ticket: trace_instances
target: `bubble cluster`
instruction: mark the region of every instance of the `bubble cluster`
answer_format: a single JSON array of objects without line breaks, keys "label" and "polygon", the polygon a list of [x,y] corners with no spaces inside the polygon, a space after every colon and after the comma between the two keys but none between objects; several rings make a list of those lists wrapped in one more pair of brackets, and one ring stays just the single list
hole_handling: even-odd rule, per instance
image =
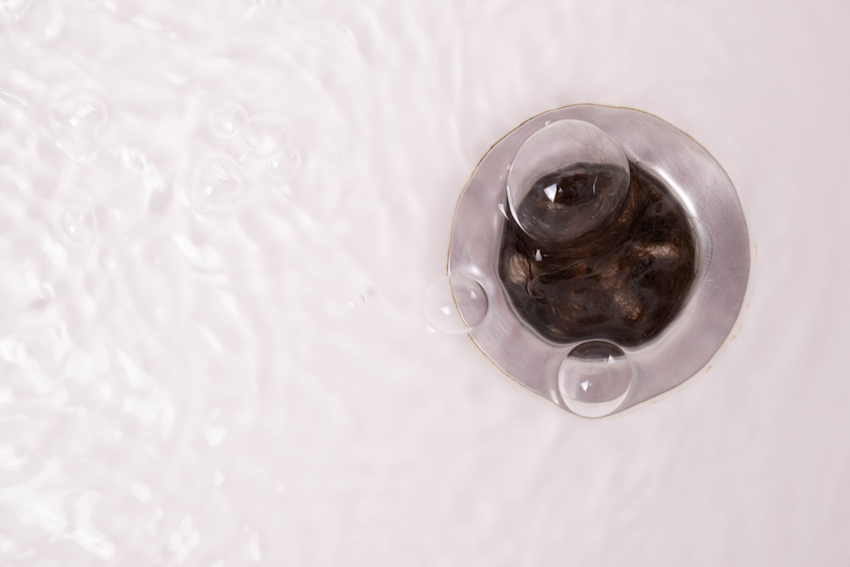
[{"label": "bubble cluster", "polygon": [[210,114],[210,122],[215,133],[219,137],[227,139],[232,138],[241,131],[248,119],[248,113],[240,104],[232,100],[228,100],[217,106]]},{"label": "bubble cluster", "polygon": [[106,106],[100,98],[93,94],[77,90],[73,90],[65,93],[51,104],[48,117],[50,125],[54,131],[62,140],[76,144],[94,144],[105,129],[108,118]]},{"label": "bubble cluster", "polygon": [[575,347],[566,357],[559,368],[558,385],[562,398],[569,409],[582,417],[600,417],[610,414],[622,403],[628,393],[632,378],[632,368],[623,351],[613,344],[601,341],[591,341]]},{"label": "bubble cluster", "polygon": [[62,214],[60,218],[60,230],[63,237],[66,242],[75,246],[84,247],[91,245],[96,236],[97,230],[97,226],[96,217],[93,211],[88,206],[81,204],[73,204],[66,209]]},{"label": "bubble cluster", "polygon": [[423,308],[426,317],[430,325],[436,330],[447,333],[462,333],[467,332],[476,327],[484,318],[487,312],[488,304],[486,293],[480,284],[472,278],[461,274],[455,274],[438,278],[428,287],[425,293]]},{"label": "bubble cluster", "polygon": [[216,158],[211,160],[197,169],[194,176],[191,189],[191,200],[194,207],[201,213],[213,213],[220,212],[234,206],[245,192],[245,185],[244,178],[237,165],[227,158]]}]

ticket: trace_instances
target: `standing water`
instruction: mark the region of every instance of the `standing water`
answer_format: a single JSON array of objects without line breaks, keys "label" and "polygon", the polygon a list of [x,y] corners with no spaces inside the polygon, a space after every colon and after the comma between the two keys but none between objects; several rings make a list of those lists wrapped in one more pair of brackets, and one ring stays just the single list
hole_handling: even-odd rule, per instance
[{"label": "standing water", "polygon": [[[848,6],[799,3],[551,0],[365,2],[257,0],[0,0],[0,565],[139,565],[347,565],[840,565],[850,554],[850,383],[843,354],[850,339],[844,159],[848,149]],[[479,159],[501,136],[532,115],[563,105],[584,102],[631,106],[659,115],[694,136],[726,168],[741,198],[754,242],[754,282],[741,319],[725,347],[688,387],[620,416],[589,422],[568,414],[502,376],[463,331],[476,324],[451,312],[460,291],[485,318],[488,304],[474,282],[445,278],[450,227],[457,197]],[[589,413],[623,393],[594,389],[594,377],[614,373],[624,393],[631,386],[622,356],[575,356],[566,362],[560,388]]]}]

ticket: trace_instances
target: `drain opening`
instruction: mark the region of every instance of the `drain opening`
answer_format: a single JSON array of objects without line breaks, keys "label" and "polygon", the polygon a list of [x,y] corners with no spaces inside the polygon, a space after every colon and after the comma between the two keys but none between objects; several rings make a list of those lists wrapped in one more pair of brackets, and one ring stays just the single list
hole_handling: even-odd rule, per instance
[{"label": "drain opening", "polygon": [[627,348],[637,347],[655,337],[678,313],[694,282],[696,271],[696,238],[684,209],[662,182],[635,163],[630,163],[628,189],[619,207],[598,207],[597,199],[610,193],[600,189],[610,185],[610,175],[593,164],[580,164],[564,171],[550,173],[537,180],[516,209],[534,211],[536,216],[557,215],[576,218],[576,224],[592,227],[558,243],[531,237],[518,226],[510,212],[502,234],[498,274],[514,308],[525,322],[550,341],[564,343],[580,340],[606,340]]},{"label": "drain opening", "polygon": [[657,117],[631,109],[579,104],[550,111],[527,121],[496,143],[479,163],[457,203],[447,273],[476,280],[487,299],[469,306],[452,284],[449,294],[473,342],[508,376],[571,413],[587,417],[600,417],[627,410],[679,385],[705,367],[729,335],[744,303],[750,267],[748,228],[733,183],[713,157],[692,138]]}]

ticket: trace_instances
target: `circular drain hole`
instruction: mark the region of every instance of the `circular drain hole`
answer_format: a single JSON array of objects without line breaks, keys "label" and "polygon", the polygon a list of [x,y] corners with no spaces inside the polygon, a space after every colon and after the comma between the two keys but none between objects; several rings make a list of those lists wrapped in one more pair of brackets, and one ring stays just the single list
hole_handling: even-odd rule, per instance
[{"label": "circular drain hole", "polygon": [[454,219],[448,267],[449,278],[470,277],[479,287],[471,301],[448,284],[430,312],[452,320],[451,330],[468,333],[485,354],[510,377],[571,412],[587,417],[599,417],[622,411],[678,386],[705,366],[727,338],[739,314],[749,281],[750,245],[745,219],[734,186],[718,163],[695,140],[659,118],[633,109],[580,105],[554,110],[532,118],[496,143],[480,162],[459,199]]},{"label": "circular drain hole", "polygon": [[[632,164],[626,191],[615,205],[599,204],[591,188],[601,176],[583,164],[570,170],[543,173],[524,197],[525,210],[559,209],[563,224],[570,224],[575,217],[581,217],[580,209],[565,198],[566,206],[535,191],[533,187],[557,186],[559,194],[584,196],[572,200],[606,212],[599,214],[594,227],[553,244],[525,232],[518,222],[505,222],[502,235],[499,276],[515,308],[528,323],[549,340],[560,342],[594,339],[603,339],[627,347],[637,346],[650,339],[667,325],[677,313],[696,276],[696,240],[683,208],[662,184]],[[609,197],[603,192],[597,199],[605,201]]]}]

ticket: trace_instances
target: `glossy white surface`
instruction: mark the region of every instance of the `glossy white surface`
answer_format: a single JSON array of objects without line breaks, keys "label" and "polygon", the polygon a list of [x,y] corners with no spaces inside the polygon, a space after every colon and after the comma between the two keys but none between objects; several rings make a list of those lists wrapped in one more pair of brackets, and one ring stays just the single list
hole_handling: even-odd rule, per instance
[{"label": "glossy white surface", "polygon": [[[483,565],[843,565],[850,552],[850,389],[844,353],[850,341],[845,177],[850,9],[842,3],[757,2],[460,2],[450,1],[289,3],[1,0],[0,55],[0,558],[5,565]],[[630,106],[653,112],[694,136],[719,160],[737,186],[756,245],[754,289],[738,330],[704,374],[656,403],[619,417],[592,422],[569,415],[499,374],[466,336],[428,332],[421,304],[428,285],[443,274],[455,200],[478,160],[496,140],[533,114],[579,101]]]}]

